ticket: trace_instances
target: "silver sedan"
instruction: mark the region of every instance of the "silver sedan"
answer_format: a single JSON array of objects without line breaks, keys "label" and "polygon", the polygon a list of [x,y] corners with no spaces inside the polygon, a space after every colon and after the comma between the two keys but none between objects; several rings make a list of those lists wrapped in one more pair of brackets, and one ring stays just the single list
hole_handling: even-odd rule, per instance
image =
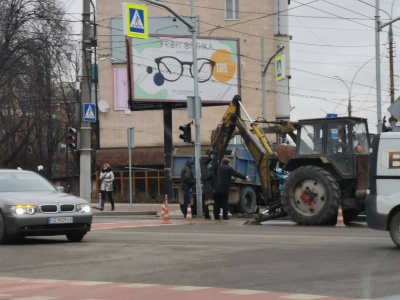
[{"label": "silver sedan", "polygon": [[30,236],[42,236],[65,235],[70,242],[80,242],[86,234],[91,229],[92,215],[90,204],[84,199],[68,194],[61,192],[48,181],[40,175],[31,171],[2,169],[0,172],[0,244],[7,242],[10,238],[14,238]]}]

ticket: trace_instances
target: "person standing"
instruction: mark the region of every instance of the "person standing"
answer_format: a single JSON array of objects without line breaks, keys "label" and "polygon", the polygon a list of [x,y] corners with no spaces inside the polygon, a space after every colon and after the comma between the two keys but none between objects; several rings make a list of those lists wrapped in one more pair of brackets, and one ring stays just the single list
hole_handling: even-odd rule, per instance
[{"label": "person standing", "polygon": [[190,205],[191,190],[195,183],[193,169],[194,164],[193,160],[189,159],[186,162],[185,166],[182,168],[181,173],[181,183],[183,191],[183,204],[180,205],[182,213],[186,219],[187,210],[189,203]]},{"label": "person standing", "polygon": [[216,220],[220,219],[220,209],[223,208],[223,220],[229,220],[228,215],[228,200],[231,177],[233,176],[239,178],[250,181],[249,175],[248,177],[236,171],[228,165],[230,163],[230,159],[226,157],[222,158],[222,163],[219,168],[219,183],[217,187],[216,191],[214,195],[215,206],[214,211],[214,217]]},{"label": "person standing", "polygon": [[99,178],[101,185],[100,183],[101,199],[101,206],[100,210],[103,211],[105,202],[105,198],[107,194],[109,200],[111,204],[111,211],[115,211],[115,207],[112,194],[113,192],[113,187],[114,175],[108,163],[105,163],[100,174]]},{"label": "person standing", "polygon": [[201,175],[201,179],[203,186],[203,206],[205,214],[205,219],[211,219],[209,207],[209,205],[212,207],[214,203],[213,194],[213,184],[214,180],[213,171],[210,157],[202,157],[201,159],[200,157]]}]

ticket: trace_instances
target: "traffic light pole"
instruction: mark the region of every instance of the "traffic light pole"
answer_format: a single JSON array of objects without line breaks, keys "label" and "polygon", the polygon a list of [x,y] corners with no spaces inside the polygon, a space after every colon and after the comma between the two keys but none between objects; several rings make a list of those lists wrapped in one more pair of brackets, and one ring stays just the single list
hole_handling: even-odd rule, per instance
[{"label": "traffic light pole", "polygon": [[197,216],[201,218],[203,213],[202,198],[201,171],[200,163],[201,153],[201,147],[200,132],[201,134],[200,126],[202,105],[199,98],[198,81],[197,51],[196,28],[194,24],[195,20],[194,4],[194,0],[191,0],[191,15],[193,24],[191,28],[189,28],[191,32],[192,38],[193,67],[194,88],[195,118],[195,152],[196,174],[196,200]]},{"label": "traffic light pole", "polygon": [[[196,132],[195,145],[195,153],[196,175],[196,197],[197,215],[201,217],[203,212],[202,203],[202,199],[201,173],[200,163],[201,153],[200,130],[201,111],[202,105],[199,97],[198,84],[198,72],[197,59],[197,54],[196,27],[192,24],[190,24],[183,18],[173,10],[166,5],[165,4],[150,0],[142,0],[153,5],[165,8],[186,25],[191,33],[192,39],[193,66],[194,89],[195,107],[195,128]],[[195,20],[194,4],[194,0],[191,0],[191,14],[192,20]]]}]

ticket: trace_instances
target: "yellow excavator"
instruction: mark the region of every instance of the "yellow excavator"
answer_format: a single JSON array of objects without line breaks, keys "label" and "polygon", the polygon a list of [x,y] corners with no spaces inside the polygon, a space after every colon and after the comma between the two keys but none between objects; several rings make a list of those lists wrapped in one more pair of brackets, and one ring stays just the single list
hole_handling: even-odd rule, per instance
[{"label": "yellow excavator", "polygon": [[[210,149],[204,163],[211,162],[214,179],[212,189],[216,189],[220,183],[218,177],[218,169],[228,147],[230,140],[236,135],[240,135],[243,141],[255,162],[260,179],[261,189],[258,200],[266,206],[265,211],[253,215],[248,224],[256,224],[288,215],[295,223],[309,225],[331,224],[335,222],[340,204],[342,208],[345,222],[349,222],[356,218],[359,213],[364,210],[364,201],[368,187],[369,145],[369,133],[366,119],[354,117],[336,117],[300,120],[296,123],[280,121],[267,121],[263,119],[252,120],[241,101],[241,97],[236,95],[229,105],[220,123],[212,132]],[[296,142],[296,146],[273,144],[267,139],[266,133],[275,133],[282,136],[287,134]],[[260,128],[259,123],[267,124],[267,130]],[[289,176],[285,179],[280,172],[288,172]],[[245,118],[241,116],[243,111]]]}]

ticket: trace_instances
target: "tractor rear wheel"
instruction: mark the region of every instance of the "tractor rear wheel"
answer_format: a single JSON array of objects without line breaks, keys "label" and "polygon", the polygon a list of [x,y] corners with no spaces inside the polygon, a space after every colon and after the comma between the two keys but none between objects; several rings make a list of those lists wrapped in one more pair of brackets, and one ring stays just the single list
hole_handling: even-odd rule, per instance
[{"label": "tractor rear wheel", "polygon": [[286,212],[293,221],[302,225],[322,225],[331,224],[337,217],[338,208],[340,196],[339,186],[335,179],[328,171],[316,166],[303,166],[293,171],[285,181],[282,193],[282,203]]}]

